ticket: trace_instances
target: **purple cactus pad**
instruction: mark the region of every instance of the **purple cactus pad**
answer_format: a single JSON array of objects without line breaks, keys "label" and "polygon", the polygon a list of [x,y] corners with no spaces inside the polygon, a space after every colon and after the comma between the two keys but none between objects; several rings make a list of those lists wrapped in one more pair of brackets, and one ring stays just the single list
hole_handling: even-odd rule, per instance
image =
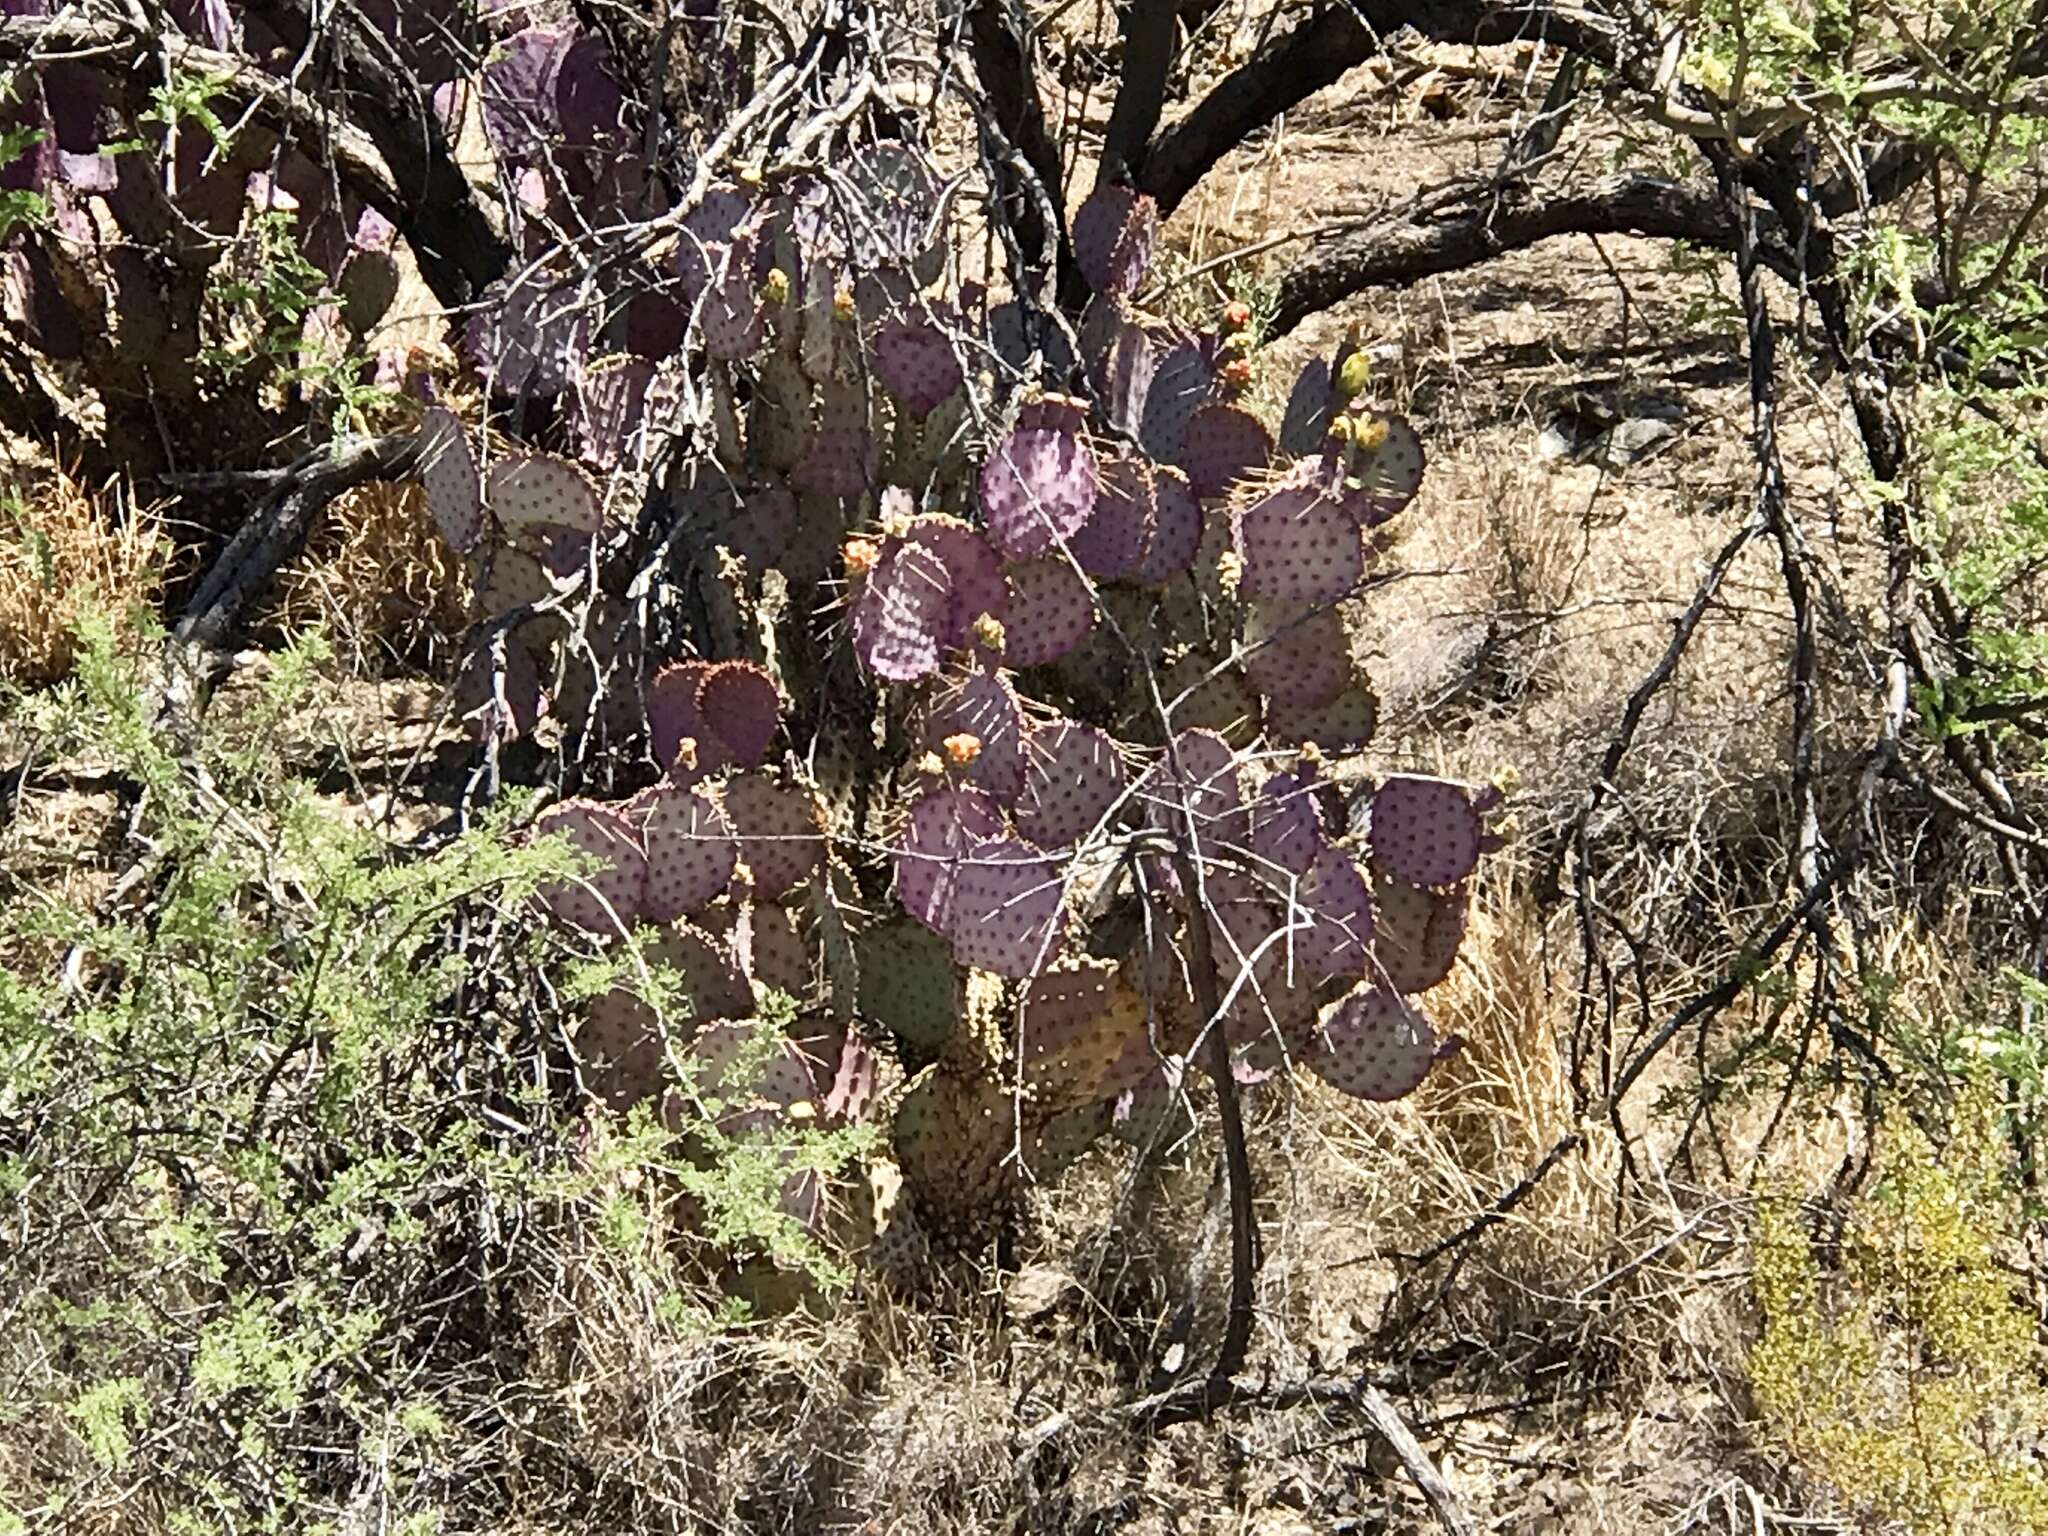
[{"label": "purple cactus pad", "polygon": [[1243,672],[1254,688],[1284,709],[1298,712],[1320,710],[1332,704],[1351,681],[1350,640],[1338,611],[1334,607],[1307,608],[1275,602],[1253,601],[1246,628]]},{"label": "purple cactus pad", "polygon": [[1093,454],[1076,430],[1019,426],[994,446],[979,473],[979,500],[993,540],[1005,559],[1020,562],[1046,552],[1081,529],[1094,509],[1098,476]]},{"label": "purple cactus pad", "polygon": [[460,419],[444,407],[434,406],[423,412],[418,438],[421,473],[429,508],[442,537],[456,553],[467,553],[477,545],[484,527],[480,474],[473,449]]},{"label": "purple cactus pad", "polygon": [[941,557],[926,545],[892,540],[883,551],[851,605],[850,625],[853,647],[863,666],[885,682],[910,683],[940,670],[952,596],[951,578]]},{"label": "purple cactus pad", "polygon": [[912,804],[894,857],[898,899],[909,914],[939,934],[952,937],[961,862],[972,845],[1001,831],[1002,817],[994,801],[982,791],[962,786],[940,786],[929,790]]},{"label": "purple cactus pad", "polygon": [[1015,839],[992,837],[973,840],[959,866],[951,913],[951,935],[957,961],[1018,979],[1035,975],[1056,959],[1064,918],[1063,860]]},{"label": "purple cactus pad", "polygon": [[875,469],[877,447],[871,426],[868,394],[858,381],[831,380],[820,386],[817,419],[805,440],[802,455],[790,479],[797,491],[843,497],[856,496],[866,489]]},{"label": "purple cactus pad", "polygon": [[696,702],[697,713],[734,762],[745,768],[759,767],[781,722],[781,701],[773,680],[766,669],[753,662],[734,660],[713,664],[700,680]]},{"label": "purple cactus pad", "polygon": [[1426,1017],[1400,996],[1361,985],[1332,1006],[1301,1058],[1317,1076],[1348,1096],[1376,1102],[1394,1101],[1414,1091],[1425,1079],[1437,1056],[1437,1039]]},{"label": "purple cactus pad", "polygon": [[1279,446],[1282,452],[1298,458],[1322,450],[1333,410],[1331,370],[1327,359],[1313,358],[1305,365],[1290,394],[1279,436]]},{"label": "purple cactus pad", "polygon": [[753,895],[766,900],[780,899],[809,877],[823,861],[825,849],[820,808],[814,796],[802,788],[782,786],[762,772],[748,772],[729,777],[717,788],[721,803],[737,839],[740,860],[749,870]]},{"label": "purple cactus pad", "polygon": [[1137,458],[1119,458],[1101,466],[1094,510],[1085,525],[1072,535],[1068,546],[1076,561],[1091,575],[1105,580],[1132,576],[1144,562],[1156,533],[1154,478],[1150,464]]},{"label": "purple cactus pad", "polygon": [[1374,882],[1374,976],[1384,990],[1405,994],[1421,993],[1441,983],[1453,969],[1465,929],[1470,887],[1461,885],[1446,891],[1431,891],[1381,877]]},{"label": "purple cactus pad", "polygon": [[1033,727],[1024,743],[1024,787],[1015,809],[1017,829],[1025,838],[1045,848],[1073,846],[1091,834],[1121,796],[1127,781],[1123,764],[1111,739],[1100,730],[1067,719]]},{"label": "purple cactus pad", "polygon": [[1159,214],[1153,198],[1114,184],[1099,182],[1077,211],[1072,225],[1071,239],[1077,263],[1090,287],[1098,294],[1112,293],[1126,298],[1136,293],[1149,269],[1158,234]]},{"label": "purple cactus pad", "polygon": [[896,318],[883,325],[873,340],[874,370],[883,383],[912,413],[922,419],[958,392],[964,377],[952,340],[935,320],[925,318]]},{"label": "purple cactus pad", "polygon": [[702,200],[682,220],[676,247],[675,270],[686,305],[693,306],[716,272],[723,265],[726,251],[754,222],[755,210],[751,199],[736,186],[718,183],[709,189]]},{"label": "purple cactus pad", "polygon": [[1349,751],[1368,744],[1375,735],[1379,700],[1362,674],[1356,674],[1334,701],[1321,709],[1297,710],[1271,698],[1266,701],[1264,728],[1267,738],[1275,744],[1299,745],[1310,744],[1331,752]]},{"label": "purple cactus pad", "polygon": [[1141,585],[1161,585],[1190,566],[1200,550],[1204,523],[1203,510],[1184,471],[1168,466],[1160,466],[1155,474],[1152,536],[1143,559],[1131,578]]},{"label": "purple cactus pad", "polygon": [[485,489],[486,500],[495,517],[509,529],[536,526],[568,529],[584,535],[597,535],[604,529],[601,504],[595,487],[573,462],[545,455],[530,454],[500,459],[489,468]]},{"label": "purple cactus pad", "polygon": [[1282,880],[1288,875],[1305,875],[1324,845],[1325,832],[1312,790],[1297,773],[1291,772],[1271,775],[1249,807],[1250,823],[1247,850],[1273,868],[1262,872],[1267,879]]},{"label": "purple cactus pad", "polygon": [[1231,485],[1264,469],[1270,461],[1273,443],[1262,422],[1240,407],[1219,402],[1201,406],[1189,418],[1184,428],[1182,446],[1176,462],[1186,471],[1195,493],[1204,498],[1223,494]]},{"label": "purple cactus pad", "polygon": [[506,39],[485,62],[482,71],[484,119],[489,138],[501,164],[529,162],[540,158],[559,135],[561,124],[555,89],[562,63],[576,35],[573,28],[529,27]]},{"label": "purple cactus pad", "polygon": [[1147,391],[1139,433],[1140,444],[1156,460],[1178,463],[1184,446],[1188,422],[1213,389],[1214,375],[1211,365],[1197,345],[1183,341],[1163,353]]},{"label": "purple cactus pad", "polygon": [[1219,850],[1245,848],[1249,837],[1249,821],[1238,777],[1237,754],[1220,734],[1203,728],[1180,731],[1145,781],[1141,794],[1145,802],[1147,822],[1185,844],[1192,816],[1197,856],[1214,857]]},{"label": "purple cactus pad", "polygon": [[1348,471],[1339,498],[1345,510],[1366,529],[1377,527],[1399,514],[1417,495],[1425,468],[1425,451],[1419,435],[1405,417],[1376,411],[1368,419],[1384,427],[1385,437],[1375,450],[1355,449],[1345,462]]},{"label": "purple cactus pad", "polygon": [[577,851],[598,860],[598,866],[580,879],[552,882],[539,889],[538,898],[556,920],[594,934],[610,935],[633,925],[640,913],[647,877],[647,864],[634,830],[618,811],[591,801],[568,801],[548,809],[534,822],[535,837],[561,833]]},{"label": "purple cactus pad", "polygon": [[725,892],[739,856],[729,821],[709,794],[702,789],[685,789],[671,785],[657,789],[645,811],[642,832],[647,861],[647,877],[642,899],[642,914],[650,921],[665,923],[697,910]]},{"label": "purple cactus pad", "polygon": [[993,671],[977,668],[933,701],[923,733],[926,747],[940,751],[948,738],[970,734],[979,744],[978,756],[958,775],[1007,806],[1015,803],[1025,784],[1025,722],[1017,692],[1005,678]]},{"label": "purple cactus pad", "polygon": [[1006,625],[1005,659],[1011,666],[1026,667],[1049,663],[1068,653],[1086,639],[1095,622],[1095,599],[1086,582],[1063,555],[1050,555],[1010,566],[1007,573],[1009,593],[1009,618]]},{"label": "purple cactus pad", "polygon": [[[691,785],[730,765],[733,757],[705,721],[698,704],[702,683],[712,669],[712,663],[686,660],[663,667],[649,679],[646,689],[646,709],[649,725],[650,747],[655,759],[676,784]],[[693,743],[692,752],[684,753],[683,743]]]},{"label": "purple cactus pad", "polygon": [[1233,512],[1232,542],[1242,561],[1241,591],[1244,596],[1307,604],[1330,604],[1354,590],[1363,573],[1363,545],[1357,523],[1311,486],[1284,483]]},{"label": "purple cactus pad", "polygon": [[577,430],[583,459],[597,468],[606,472],[637,460],[646,395],[654,375],[654,364],[629,352],[597,359],[584,368],[577,392]]},{"label": "purple cactus pad", "polygon": [[1475,868],[1481,851],[1482,824],[1466,788],[1446,780],[1402,775],[1386,780],[1372,797],[1366,838],[1375,865],[1395,880],[1422,887],[1448,887],[1464,881]]},{"label": "purple cactus pad", "polygon": [[1293,965],[1313,978],[1345,977],[1362,978],[1369,973],[1374,920],[1369,886],[1349,855],[1327,842],[1318,848],[1307,870],[1295,885],[1280,892],[1280,906],[1290,926]]}]

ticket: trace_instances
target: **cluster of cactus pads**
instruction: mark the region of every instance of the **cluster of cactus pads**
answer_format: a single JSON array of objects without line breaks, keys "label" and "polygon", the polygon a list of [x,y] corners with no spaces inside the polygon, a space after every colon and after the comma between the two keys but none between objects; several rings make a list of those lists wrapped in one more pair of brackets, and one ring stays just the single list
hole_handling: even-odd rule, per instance
[{"label": "cluster of cactus pads", "polygon": [[[545,893],[553,918],[606,944],[631,934],[685,978],[685,1006],[664,1016],[630,986],[591,1003],[574,1036],[584,1086],[615,1108],[650,1100],[687,1125],[690,1095],[730,1071],[766,991],[794,998],[796,1021],[724,1115],[734,1124],[883,1118],[917,1228],[942,1246],[981,1241],[1031,1181],[1049,1179],[1105,1135],[1155,1150],[1187,1127],[1197,1054],[1221,1030],[1241,1087],[1302,1066],[1347,1095],[1386,1101],[1413,1092],[1446,1050],[1417,1001],[1451,971],[1498,794],[1431,778],[1363,774],[1377,709],[1346,615],[1423,473],[1422,445],[1404,419],[1335,390],[1344,355],[1305,368],[1275,430],[1246,403],[1257,362],[1242,305],[1191,331],[1137,309],[1159,230],[1148,198],[1100,185],[1072,219],[1072,249],[1095,297],[1074,324],[956,278],[945,182],[912,145],[876,141],[814,175],[742,174],[651,220],[648,263],[570,282],[540,263],[469,322],[463,339],[500,408],[517,399],[528,440],[513,447],[435,404],[421,415],[422,478],[441,534],[472,562],[482,644],[464,685],[481,730],[514,739],[550,716],[659,779],[625,800],[558,803],[537,824],[591,855],[591,873]],[[516,32],[485,69],[493,141],[518,181],[567,145],[600,144],[618,92],[561,25]],[[697,614],[690,647],[657,644],[663,610]],[[817,1219],[816,1179],[791,1175],[791,1209]],[[595,160],[566,184],[597,197]]]}]

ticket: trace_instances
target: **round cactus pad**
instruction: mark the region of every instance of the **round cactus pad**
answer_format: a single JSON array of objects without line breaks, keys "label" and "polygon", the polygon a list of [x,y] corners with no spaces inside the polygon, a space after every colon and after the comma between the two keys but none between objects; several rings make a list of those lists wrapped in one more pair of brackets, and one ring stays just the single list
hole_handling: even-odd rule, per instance
[{"label": "round cactus pad", "polygon": [[636,832],[618,810],[590,801],[567,801],[545,810],[533,825],[536,837],[560,833],[576,851],[596,861],[596,866],[579,879],[551,882],[540,889],[539,898],[555,919],[593,934],[614,934],[633,925],[640,914],[648,869]]},{"label": "round cactus pad", "polygon": [[1402,775],[1387,779],[1372,797],[1367,839],[1375,865],[1393,879],[1416,886],[1445,887],[1464,881],[1476,866],[1482,847],[1482,821],[1466,788],[1446,780]]},{"label": "round cactus pad", "polygon": [[823,859],[825,846],[816,798],[803,788],[782,786],[764,772],[732,774],[716,790],[737,842],[738,857],[750,873],[753,895],[768,900],[779,899],[809,877]]},{"label": "round cactus pad", "polygon": [[1003,557],[1016,562],[1040,555],[1072,536],[1085,524],[1095,507],[1097,472],[1094,456],[1076,428],[1018,426],[991,448],[979,477],[979,501],[992,538]]},{"label": "round cactus pad", "polygon": [[1011,565],[1008,569],[1009,605],[1004,654],[1006,663],[1016,667],[1035,666],[1053,662],[1082,644],[1094,626],[1096,611],[1094,594],[1064,555],[1054,554]]},{"label": "round cactus pad", "polygon": [[731,881],[738,854],[730,823],[710,794],[702,789],[667,785],[656,790],[647,809],[642,829],[647,861],[647,877],[642,902],[643,915],[652,921],[665,923],[696,910],[722,895]]},{"label": "round cactus pad", "polygon": [[1127,777],[1113,742],[1101,730],[1065,719],[1032,728],[1024,742],[1024,786],[1015,808],[1017,828],[1029,840],[1047,848],[1065,847],[1088,837],[1121,797]]},{"label": "round cactus pad", "polygon": [[486,482],[486,499],[494,515],[509,528],[540,525],[564,528],[592,536],[603,531],[602,508],[596,491],[579,467],[567,460],[536,454],[510,456],[492,464]]},{"label": "round cactus pad", "polygon": [[1436,1059],[1437,1037],[1422,1013],[1399,995],[1361,985],[1330,1008],[1301,1058],[1318,1077],[1349,1096],[1372,1101],[1392,1101],[1413,1092],[1421,1084]]},{"label": "round cactus pad", "polygon": [[962,786],[939,786],[928,790],[911,805],[895,856],[897,896],[906,911],[936,932],[951,936],[954,930],[956,895],[962,863],[974,843],[1001,831],[1002,816],[994,801],[982,791]]},{"label": "round cactus pad", "polygon": [[1056,958],[1062,928],[1064,888],[1063,860],[1015,839],[992,837],[972,841],[958,867],[951,928],[956,960],[1004,976],[1018,978],[1036,975]]}]

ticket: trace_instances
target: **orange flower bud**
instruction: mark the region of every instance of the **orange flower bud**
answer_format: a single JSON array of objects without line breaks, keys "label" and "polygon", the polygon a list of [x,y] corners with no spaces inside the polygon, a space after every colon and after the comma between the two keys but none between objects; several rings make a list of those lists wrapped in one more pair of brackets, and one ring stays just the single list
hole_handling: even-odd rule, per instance
[{"label": "orange flower bud", "polygon": [[845,541],[842,552],[844,568],[849,577],[863,577],[873,569],[879,558],[880,548],[873,540],[861,537],[852,537]]}]

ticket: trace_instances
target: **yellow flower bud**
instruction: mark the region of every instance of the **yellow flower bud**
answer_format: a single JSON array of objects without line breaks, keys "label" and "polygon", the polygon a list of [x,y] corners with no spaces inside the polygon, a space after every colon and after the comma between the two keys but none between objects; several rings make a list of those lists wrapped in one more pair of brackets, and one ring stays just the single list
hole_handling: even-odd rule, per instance
[{"label": "yellow flower bud", "polygon": [[1226,595],[1235,595],[1243,575],[1243,559],[1235,550],[1225,550],[1218,556],[1217,569],[1219,584]]},{"label": "yellow flower bud", "polygon": [[1371,369],[1369,356],[1362,347],[1352,351],[1344,360],[1337,372],[1336,393],[1339,400],[1346,403],[1364,393],[1370,382]]}]

